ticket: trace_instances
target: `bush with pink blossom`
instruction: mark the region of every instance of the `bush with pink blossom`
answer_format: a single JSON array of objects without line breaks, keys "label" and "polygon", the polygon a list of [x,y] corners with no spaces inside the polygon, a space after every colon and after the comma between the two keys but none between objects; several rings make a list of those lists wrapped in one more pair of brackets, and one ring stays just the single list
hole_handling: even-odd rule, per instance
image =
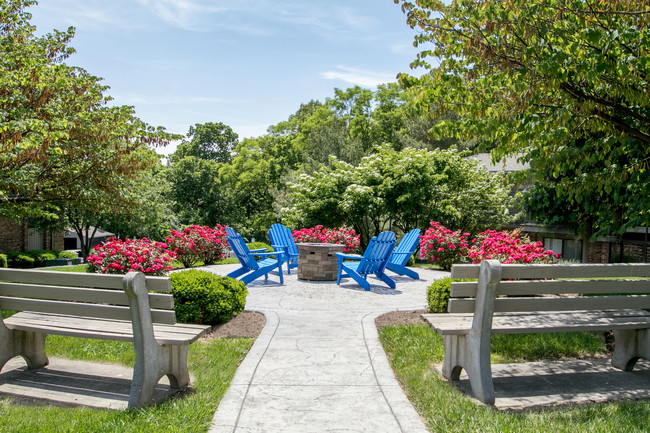
[{"label": "bush with pink blossom", "polygon": [[87,257],[88,266],[90,271],[106,274],[125,274],[130,271],[139,271],[151,276],[160,276],[172,269],[171,264],[175,258],[175,253],[169,250],[167,244],[161,242],[151,241],[145,238],[139,239],[128,239],[124,241],[119,239],[111,238],[110,241],[94,247],[94,252]]},{"label": "bush with pink blossom", "polygon": [[207,265],[213,264],[222,257],[227,249],[227,244],[225,227],[217,224],[215,228],[204,226],[193,225],[180,231],[172,230],[166,240],[169,247],[176,254],[177,260],[181,262],[185,267],[190,267],[199,262],[202,262]]},{"label": "bush with pink blossom", "polygon": [[487,230],[477,235],[473,242],[473,246],[469,249],[468,256],[469,260],[473,263],[479,263],[483,260],[490,259],[496,259],[503,263],[518,263],[522,264],[533,263],[557,263],[557,259],[560,255],[544,248],[542,242],[532,242],[528,236],[522,233],[521,229],[515,229],[511,231],[503,231]]},{"label": "bush with pink blossom", "polygon": [[299,230],[295,230],[292,234],[295,242],[300,243],[328,243],[345,245],[343,251],[347,253],[355,253],[359,249],[360,243],[360,235],[356,234],[355,230],[344,226],[332,229],[323,227],[322,225],[317,225],[312,228],[303,228]]},{"label": "bush with pink blossom", "polygon": [[467,239],[470,233],[462,233],[458,230],[452,231],[435,221],[431,221],[431,227],[427,229],[425,233],[420,236],[420,258],[437,265],[444,269],[450,269],[452,264],[461,261],[466,254],[468,249],[468,244]]}]

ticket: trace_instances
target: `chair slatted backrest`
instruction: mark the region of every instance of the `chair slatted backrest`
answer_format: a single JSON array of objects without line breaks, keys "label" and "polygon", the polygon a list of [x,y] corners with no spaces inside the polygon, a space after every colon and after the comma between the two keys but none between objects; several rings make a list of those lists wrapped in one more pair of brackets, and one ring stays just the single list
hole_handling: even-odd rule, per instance
[{"label": "chair slatted backrest", "polygon": [[[501,280],[496,289],[495,312],[560,311],[583,310],[633,309],[650,308],[650,264],[575,264],[571,265],[551,264],[501,264]],[[458,313],[473,313],[475,309],[475,298],[478,286],[477,280],[470,282],[452,282],[449,305],[449,312]],[[452,279],[473,279],[479,277],[479,265],[452,265]]]},{"label": "chair slatted backrest", "polygon": [[271,228],[269,231],[270,240],[272,245],[284,246],[288,248],[287,254],[297,256],[298,252],[297,247],[293,238],[292,231],[288,228],[287,228],[282,224],[276,223],[271,226]]},{"label": "chair slatted backrest", "polygon": [[410,258],[417,248],[419,244],[420,236],[420,229],[416,228],[406,233],[400,242],[396,247],[390,258],[389,262],[397,265],[404,266],[407,264]]},{"label": "chair slatted backrest", "polygon": [[259,267],[255,259],[240,234],[230,227],[226,227],[227,237],[228,243],[243,267],[252,270],[257,270]]},{"label": "chair slatted backrest", "polygon": [[374,274],[382,272],[384,269],[390,256],[394,250],[396,242],[395,234],[391,231],[386,231],[372,238],[365,251],[362,259],[357,268],[357,272],[360,274]]},{"label": "chair slatted backrest", "polygon": [[[124,275],[110,275],[75,273],[34,270],[0,269],[0,309],[69,315],[106,319],[131,320],[128,297],[123,288]],[[164,277],[146,277],[146,284],[149,291],[149,299],[152,321],[156,323],[172,324],[176,323],[170,278]]]}]

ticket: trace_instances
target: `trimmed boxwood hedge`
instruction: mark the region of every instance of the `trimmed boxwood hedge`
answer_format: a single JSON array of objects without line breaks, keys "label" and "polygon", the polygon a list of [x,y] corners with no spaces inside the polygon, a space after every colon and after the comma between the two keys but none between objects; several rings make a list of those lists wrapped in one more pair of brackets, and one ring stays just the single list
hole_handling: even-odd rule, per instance
[{"label": "trimmed boxwood hedge", "polygon": [[[448,304],[450,296],[450,291],[452,280],[450,277],[435,280],[427,289],[427,298],[429,307],[428,310],[431,313],[446,313],[448,308]],[[471,279],[454,279],[453,281],[457,282],[476,281]]]},{"label": "trimmed boxwood hedge", "polygon": [[232,278],[219,276],[210,272],[199,270],[185,270],[171,273],[170,276],[177,320],[181,322],[214,325],[227,322],[243,310],[246,302],[247,289],[244,283]]}]

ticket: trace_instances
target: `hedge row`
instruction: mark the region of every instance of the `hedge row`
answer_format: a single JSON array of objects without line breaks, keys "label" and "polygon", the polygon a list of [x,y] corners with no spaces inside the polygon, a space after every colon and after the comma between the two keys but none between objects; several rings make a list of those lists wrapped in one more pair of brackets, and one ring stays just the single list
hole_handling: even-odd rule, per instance
[{"label": "hedge row", "polygon": [[24,252],[11,251],[0,255],[0,264],[2,267],[19,268],[27,268],[40,267],[44,266],[47,260],[64,259],[73,259],[79,257],[75,253],[66,251],[56,250],[32,250]]}]

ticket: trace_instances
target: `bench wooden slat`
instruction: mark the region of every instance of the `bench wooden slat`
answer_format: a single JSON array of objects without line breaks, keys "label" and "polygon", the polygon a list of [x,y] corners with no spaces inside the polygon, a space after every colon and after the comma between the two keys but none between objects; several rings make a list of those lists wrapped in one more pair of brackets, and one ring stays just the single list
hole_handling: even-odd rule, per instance
[{"label": "bench wooden slat", "polygon": [[[495,300],[494,312],[519,312],[552,311],[589,310],[626,309],[639,309],[650,308],[650,296],[636,295],[631,295],[627,296],[591,296],[557,297],[511,298],[499,298]],[[469,313],[474,312],[475,302],[473,298],[466,299],[449,299],[449,313]]]},{"label": "bench wooden slat", "polygon": [[[510,264],[503,267],[501,278],[506,279],[512,278],[527,279],[562,278],[605,278],[609,277],[626,278],[650,278],[650,264],[638,263],[626,263],[624,264],[537,264],[533,265],[519,264]],[[459,264],[452,267],[451,277],[455,279],[476,279],[479,275],[479,266],[472,264]]]},{"label": "bench wooden slat", "polygon": [[[650,313],[640,310],[618,310],[614,311],[574,311],[550,314],[543,313],[537,314],[527,313],[523,315],[508,313],[497,314],[493,315],[492,334],[506,334],[552,332],[601,331],[620,329],[635,329],[650,328]],[[434,330],[442,335],[461,335],[468,334],[472,324],[473,314],[423,314],[422,317]]]},{"label": "bench wooden slat", "polygon": [[[53,314],[26,312],[22,312],[5,319],[5,324],[10,329],[85,338],[133,342],[132,322],[128,321],[79,317]],[[178,324],[174,325],[156,324],[154,330],[156,341],[160,344],[169,344],[173,345],[188,344],[196,340],[209,330],[210,326],[187,324]]]},{"label": "bench wooden slat", "polygon": [[[497,290],[498,295],[520,296],[525,295],[564,294],[594,294],[617,293],[650,293],[650,280],[642,279],[634,280],[529,280],[501,281]],[[451,287],[451,297],[476,297],[477,282],[452,282]]]},{"label": "bench wooden slat", "polygon": [[[0,296],[35,298],[63,301],[85,302],[92,303],[102,303],[112,305],[128,306],[128,297],[123,290],[82,288],[57,286],[36,285],[13,283],[0,283]],[[151,308],[158,309],[174,309],[173,298],[171,295],[167,294],[149,293],[149,301]]]},{"label": "bench wooden slat", "polygon": [[[80,287],[112,289],[117,289],[122,290],[123,275],[102,275],[102,278],[96,278],[97,274],[74,273],[36,270],[6,269],[4,268],[0,270],[0,281],[9,281],[23,283],[29,283],[49,285],[75,286]],[[169,278],[163,277],[147,277],[146,282],[148,291],[171,292],[171,283]]]},{"label": "bench wooden slat", "polygon": [[479,265],[454,265],[451,272],[452,278],[477,279],[476,282],[452,282],[448,310],[450,314],[423,316],[433,329],[444,336],[445,354],[441,372],[446,379],[459,379],[461,369],[467,370],[474,395],[484,403],[493,404],[495,399],[489,356],[491,334],[499,334],[613,330],[616,343],[611,363],[614,367],[630,371],[639,358],[650,359],[650,342],[647,337],[650,327],[650,314],[642,309],[650,307],[650,264],[586,264],[582,265],[536,264],[502,264],[495,260],[485,260]]},{"label": "bench wooden slat", "polygon": [[[3,309],[25,311],[31,311],[49,313],[96,317],[108,319],[131,320],[131,313],[129,307],[119,306],[92,304],[34,299],[5,297],[0,295],[0,308]],[[175,324],[175,314],[173,310],[161,310],[151,309],[151,315],[152,321],[156,323]]]}]

